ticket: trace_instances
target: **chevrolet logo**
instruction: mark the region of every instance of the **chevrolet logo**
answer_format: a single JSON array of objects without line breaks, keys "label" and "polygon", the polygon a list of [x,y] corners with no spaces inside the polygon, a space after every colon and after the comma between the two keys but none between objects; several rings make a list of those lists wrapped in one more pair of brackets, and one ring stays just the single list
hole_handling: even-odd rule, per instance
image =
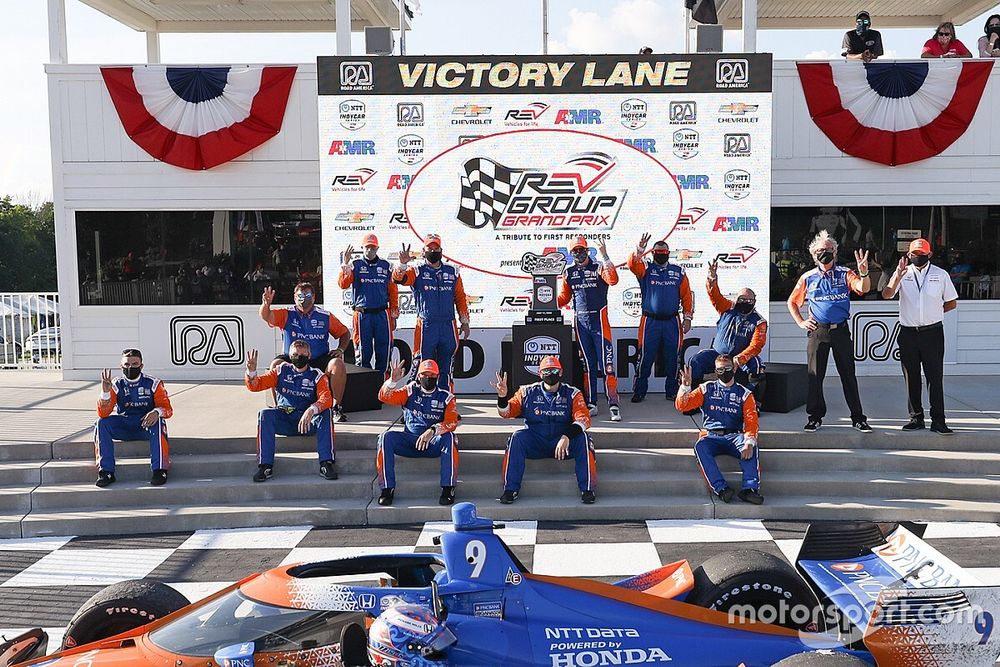
[{"label": "chevrolet logo", "polygon": [[491,113],[492,106],[484,106],[473,104],[466,104],[468,105],[454,107],[452,111],[453,115],[460,115],[468,117],[476,117],[482,115]]},{"label": "chevrolet logo", "polygon": [[686,249],[681,249],[674,251],[675,258],[679,260],[686,260],[695,259],[702,256],[703,251],[699,251]]},{"label": "chevrolet logo", "polygon": [[343,221],[355,223],[365,222],[374,219],[375,215],[374,213],[368,213],[357,211],[353,212],[346,212],[337,214],[335,220],[338,221]]},{"label": "chevrolet logo", "polygon": [[727,113],[733,115],[744,115],[748,113],[757,113],[758,105],[747,104],[743,103],[731,103],[729,104],[721,105],[719,109],[719,113]]}]

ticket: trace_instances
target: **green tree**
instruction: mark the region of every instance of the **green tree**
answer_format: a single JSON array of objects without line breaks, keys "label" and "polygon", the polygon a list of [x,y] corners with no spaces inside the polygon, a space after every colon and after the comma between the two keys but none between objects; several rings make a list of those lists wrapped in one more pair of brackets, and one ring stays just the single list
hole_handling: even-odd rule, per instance
[{"label": "green tree", "polygon": [[56,258],[54,230],[54,214],[52,202],[47,202],[36,208],[22,204],[13,203],[9,195],[0,200],[0,292],[37,292],[57,290]]}]

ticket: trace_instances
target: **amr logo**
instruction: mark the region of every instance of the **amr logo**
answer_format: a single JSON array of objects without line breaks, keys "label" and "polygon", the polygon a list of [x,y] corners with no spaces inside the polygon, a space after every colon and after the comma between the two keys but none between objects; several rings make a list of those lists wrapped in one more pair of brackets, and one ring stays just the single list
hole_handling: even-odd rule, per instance
[{"label": "amr logo", "polygon": [[242,320],[235,316],[179,316],[171,319],[170,324],[171,346],[171,362],[178,366],[188,365],[203,366],[207,365],[230,366],[242,364],[245,353],[245,340]]},{"label": "amr logo", "polygon": [[851,318],[851,331],[854,344],[854,356],[856,361],[872,361],[877,362],[900,361],[900,354],[897,343],[900,327],[897,315],[892,312],[865,311],[854,313]]}]

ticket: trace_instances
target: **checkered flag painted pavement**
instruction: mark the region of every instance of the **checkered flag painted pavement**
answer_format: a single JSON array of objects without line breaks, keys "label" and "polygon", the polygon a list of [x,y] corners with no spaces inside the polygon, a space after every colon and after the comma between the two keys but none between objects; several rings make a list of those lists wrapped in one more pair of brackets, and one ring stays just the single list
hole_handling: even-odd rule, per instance
[{"label": "checkered flag painted pavement", "polygon": [[523,170],[512,169],[487,158],[472,158],[463,165],[465,173],[461,175],[461,198],[459,211],[457,217],[463,224],[475,228],[480,228],[491,222],[496,223],[510,200],[515,180]]}]

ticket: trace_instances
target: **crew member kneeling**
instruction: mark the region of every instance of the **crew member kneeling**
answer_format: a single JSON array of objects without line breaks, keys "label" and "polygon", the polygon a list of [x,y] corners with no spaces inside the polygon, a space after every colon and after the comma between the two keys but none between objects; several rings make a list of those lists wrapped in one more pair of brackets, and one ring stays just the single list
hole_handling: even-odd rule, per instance
[{"label": "crew member kneeling", "polygon": [[291,363],[283,362],[261,375],[257,375],[257,350],[252,349],[247,352],[245,384],[252,393],[274,388],[276,392],[276,407],[263,409],[259,411],[257,435],[258,470],[253,477],[254,482],[264,482],[272,477],[276,446],[275,435],[316,435],[320,475],[329,480],[335,480],[338,476],[335,464],[334,431],[331,409],[332,401],[328,376],[319,369],[309,367],[310,355],[309,344],[301,339],[292,343],[289,350]]},{"label": "crew member kneeling", "polygon": [[738,494],[741,500],[758,505],[764,502],[759,492],[760,476],[757,441],[758,425],[756,405],[752,392],[742,385],[736,383],[734,363],[730,355],[718,355],[715,361],[716,380],[705,383],[692,390],[692,376],[690,367],[684,367],[681,389],[674,404],[681,412],[701,408],[704,426],[694,447],[697,460],[710,487],[726,503],[730,503],[735,493],[727,484],[715,460],[716,455],[727,455],[739,459],[742,472],[742,487]]},{"label": "crew member kneeling", "polygon": [[581,390],[562,383],[562,367],[557,357],[550,356],[542,359],[538,370],[543,381],[520,387],[508,401],[507,396],[507,375],[497,371],[495,387],[498,395],[498,412],[502,418],[524,417],[526,427],[515,432],[509,438],[503,463],[503,478],[504,490],[499,500],[503,504],[513,503],[518,496],[525,468],[525,460],[552,458],[563,460],[571,456],[575,461],[575,469],[582,503],[594,504],[597,478],[596,461],[593,444],[586,432],[590,425],[590,413]]},{"label": "crew member kneeling", "polygon": [[395,486],[394,457],[398,455],[409,458],[440,458],[440,505],[450,505],[454,502],[459,460],[455,430],[458,424],[458,415],[455,396],[448,390],[438,386],[440,372],[437,362],[426,358],[419,365],[416,380],[398,388],[394,387],[404,376],[404,366],[401,360],[392,365],[390,378],[381,387],[378,397],[384,403],[403,407],[404,431],[386,431],[379,436],[376,458],[376,468],[381,491],[378,503],[383,506],[392,506]]}]

